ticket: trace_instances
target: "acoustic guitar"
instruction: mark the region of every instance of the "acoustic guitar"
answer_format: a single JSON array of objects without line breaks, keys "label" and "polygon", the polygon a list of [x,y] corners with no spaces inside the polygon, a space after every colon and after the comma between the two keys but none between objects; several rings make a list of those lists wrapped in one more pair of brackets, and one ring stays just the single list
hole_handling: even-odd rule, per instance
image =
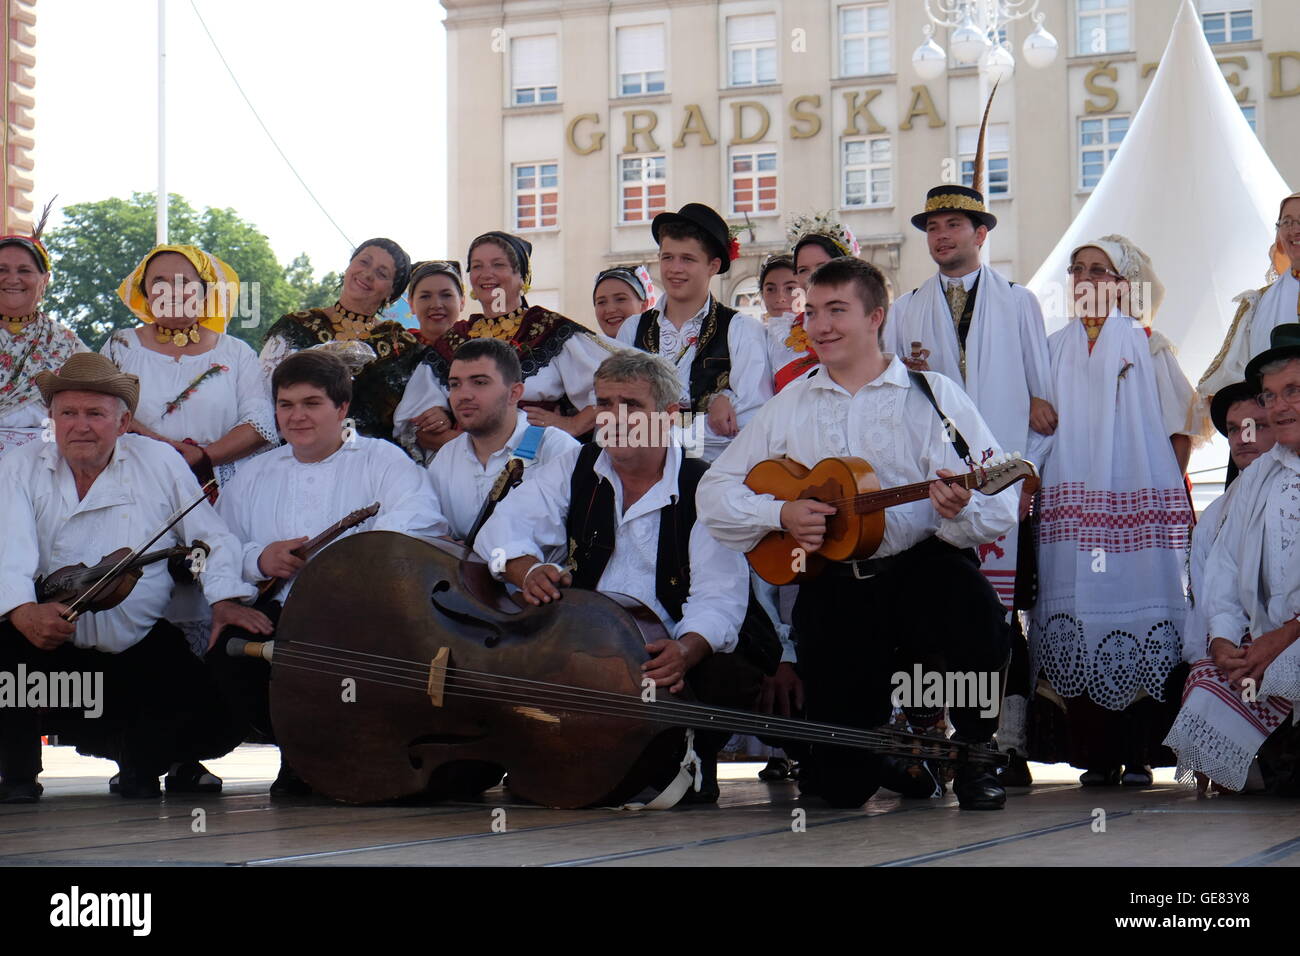
[{"label": "acoustic guitar", "polygon": [[[788,458],[770,459],[755,464],[745,479],[746,486],[757,493],[767,493],[782,501],[813,499],[837,508],[828,518],[823,546],[815,553],[807,554],[786,530],[769,532],[746,556],[753,570],[768,583],[782,585],[809,579],[820,573],[828,561],[846,561],[870,558],[880,546],[885,530],[885,509],[928,497],[931,480],[882,490],[876,473],[868,462],[856,457],[826,458],[810,469]],[[992,496],[1022,479],[1032,491],[1040,484],[1035,465],[1015,453],[995,457],[963,474],[934,479]]]}]

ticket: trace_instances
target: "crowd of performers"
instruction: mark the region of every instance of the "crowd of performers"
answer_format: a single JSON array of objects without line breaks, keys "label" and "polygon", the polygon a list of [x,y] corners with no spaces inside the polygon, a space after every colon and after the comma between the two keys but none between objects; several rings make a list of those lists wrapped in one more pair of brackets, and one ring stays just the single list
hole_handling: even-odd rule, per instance
[{"label": "crowd of performers", "polygon": [[[354,529],[465,541],[504,465],[522,460],[525,478],[481,525],[471,545],[521,603],[546,604],[573,587],[625,593],[647,605],[671,637],[646,646],[645,676],[672,692],[688,685],[702,702],[865,728],[891,724],[1009,751],[1011,764],[997,772],[962,763],[951,778],[926,763],[794,741],[763,772],[835,807],[858,807],[882,787],[915,798],[953,791],[963,809],[1001,809],[1008,787],[1032,785],[1027,760],[1072,763],[1083,786],[1151,785],[1153,767],[1170,766],[1226,791],[1298,792],[1290,714],[1300,692],[1300,562],[1291,560],[1300,525],[1300,193],[1281,202],[1269,286],[1244,295],[1221,354],[1194,389],[1155,323],[1164,293],[1152,257],[1118,234],[1083,243],[1069,256],[1070,322],[1049,337],[1035,295],[981,262],[981,246],[996,223],[979,190],[949,184],[932,189],[912,222],[924,234],[938,271],[895,301],[847,228],[825,215],[792,222],[789,253],[767,257],[759,273],[764,320],[728,309],[709,289],[734,256],[726,222],[696,202],[653,219],[659,291],[644,264],[607,269],[595,277],[589,325],[528,302],[531,244],[499,230],[474,238],[465,259],[412,262],[398,243],[379,237],[354,250],[334,306],[287,314],[269,328],[260,355],[226,331],[239,279],[218,257],[189,245],[158,245],[117,290],[139,324],[112,332],[97,354],[40,309],[52,265],[37,233],[0,239],[0,674],[103,673],[103,714],[8,699],[0,709],[0,800],[38,801],[42,733],[119,764],[109,788],[127,797],[221,790],[204,763],[247,741],[274,742],[266,663],[223,653],[231,639],[271,635],[306,558],[302,545],[350,512],[380,501],[379,512]],[[783,531],[808,555],[821,548],[835,504],[756,493],[744,480],[758,462],[785,456],[805,466],[850,455],[868,461],[885,487],[930,482],[928,497],[887,510],[883,543],[869,559],[831,563],[801,584],[772,587],[751,572],[744,555],[772,531]],[[209,495],[170,530],[158,547],[207,545],[201,564],[151,562],[120,605],[76,615],[38,587],[52,572],[137,544],[208,484]],[[996,674],[1000,706],[895,700],[893,676],[917,664],[943,672]],[[1215,428],[1231,447],[1228,490],[1196,520],[1186,476],[1189,454]],[[1042,480],[985,496],[940,480],[1009,452],[1034,461]],[[717,800],[716,763],[727,734],[696,736],[705,772],[694,800]],[[443,780],[448,793],[478,793],[501,778],[482,769]],[[272,794],[306,794],[311,788],[283,761]],[[380,313],[405,294],[420,325],[411,331]],[[636,429],[654,416],[676,416],[677,429]],[[203,307],[186,309],[180,291],[198,288]]]}]

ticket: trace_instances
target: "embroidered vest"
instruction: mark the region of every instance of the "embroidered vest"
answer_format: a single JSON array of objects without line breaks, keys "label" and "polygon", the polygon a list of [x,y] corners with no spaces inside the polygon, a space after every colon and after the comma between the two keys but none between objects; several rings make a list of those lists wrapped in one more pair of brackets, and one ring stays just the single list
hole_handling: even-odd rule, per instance
[{"label": "embroidered vest", "polygon": [[[688,390],[692,412],[706,414],[708,400],[719,391],[730,387],[729,375],[731,367],[728,339],[729,327],[736,311],[719,304],[716,299],[711,299],[712,307],[703,319],[695,347],[696,351],[690,367]],[[660,354],[660,339],[658,323],[659,309],[649,309],[640,316],[634,341],[637,347],[652,354]]]}]

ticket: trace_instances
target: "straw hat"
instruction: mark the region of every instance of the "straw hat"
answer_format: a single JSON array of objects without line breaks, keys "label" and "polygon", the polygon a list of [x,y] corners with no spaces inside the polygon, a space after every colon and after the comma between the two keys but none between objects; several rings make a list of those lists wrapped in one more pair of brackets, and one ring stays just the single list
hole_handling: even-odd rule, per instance
[{"label": "straw hat", "polygon": [[139,380],[137,376],[121,372],[109,359],[95,352],[82,352],[71,356],[58,372],[46,370],[37,375],[35,381],[47,406],[55,393],[70,390],[96,392],[120,398],[125,402],[130,412],[134,415],[139,397]]}]

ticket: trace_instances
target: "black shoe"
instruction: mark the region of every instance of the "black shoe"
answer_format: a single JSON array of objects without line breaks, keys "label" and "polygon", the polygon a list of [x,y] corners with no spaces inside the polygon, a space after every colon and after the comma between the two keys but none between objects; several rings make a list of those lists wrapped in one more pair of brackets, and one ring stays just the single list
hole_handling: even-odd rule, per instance
[{"label": "black shoe", "polygon": [[758,779],[765,782],[777,782],[793,778],[794,772],[794,763],[788,759],[783,757],[772,757],[767,764],[758,774]]},{"label": "black shoe", "polygon": [[125,799],[134,799],[157,798],[161,796],[162,792],[157,775],[152,775],[147,772],[136,771],[131,768],[123,768],[119,775],[119,788],[117,792]]},{"label": "black shoe", "polygon": [[679,803],[699,805],[704,804],[716,804],[720,796],[717,774],[717,762],[716,758],[709,759],[701,758],[701,787],[698,791],[693,788],[687,790]]},{"label": "black shoe", "polygon": [[[1004,808],[1006,800],[1006,792],[994,770],[977,764],[963,763],[957,769],[953,782],[953,792],[957,796],[960,808],[964,810],[1000,810]],[[978,745],[991,750],[997,748],[991,740],[983,741],[967,741],[967,743]]]},{"label": "black shoe", "polygon": [[43,785],[34,779],[29,781],[7,782],[0,782],[0,804],[33,804],[39,801],[43,792]]},{"label": "black shoe", "polygon": [[291,767],[282,761],[276,780],[272,784],[269,791],[271,796],[284,797],[304,797],[312,795],[313,791],[307,783],[293,771]]},{"label": "black shoe", "polygon": [[1132,787],[1149,787],[1153,785],[1153,773],[1150,767],[1138,765],[1130,765],[1125,768],[1121,781],[1123,786]]},{"label": "black shoe", "polygon": [[168,793],[221,793],[223,780],[210,772],[203,764],[195,761],[173,764],[164,781],[165,788]]},{"label": "black shoe", "polygon": [[927,799],[944,796],[945,788],[943,780],[930,762],[890,755],[882,757],[880,785],[907,798]]},{"label": "black shoe", "polygon": [[1028,787],[1032,785],[1033,781],[1027,760],[1016,751],[1009,751],[1009,763],[1007,767],[1001,769],[998,778],[1003,787]]},{"label": "black shoe", "polygon": [[1085,787],[1114,786],[1120,784],[1121,768],[1117,767],[1110,768],[1090,768],[1083,773],[1079,779],[1080,784]]}]

